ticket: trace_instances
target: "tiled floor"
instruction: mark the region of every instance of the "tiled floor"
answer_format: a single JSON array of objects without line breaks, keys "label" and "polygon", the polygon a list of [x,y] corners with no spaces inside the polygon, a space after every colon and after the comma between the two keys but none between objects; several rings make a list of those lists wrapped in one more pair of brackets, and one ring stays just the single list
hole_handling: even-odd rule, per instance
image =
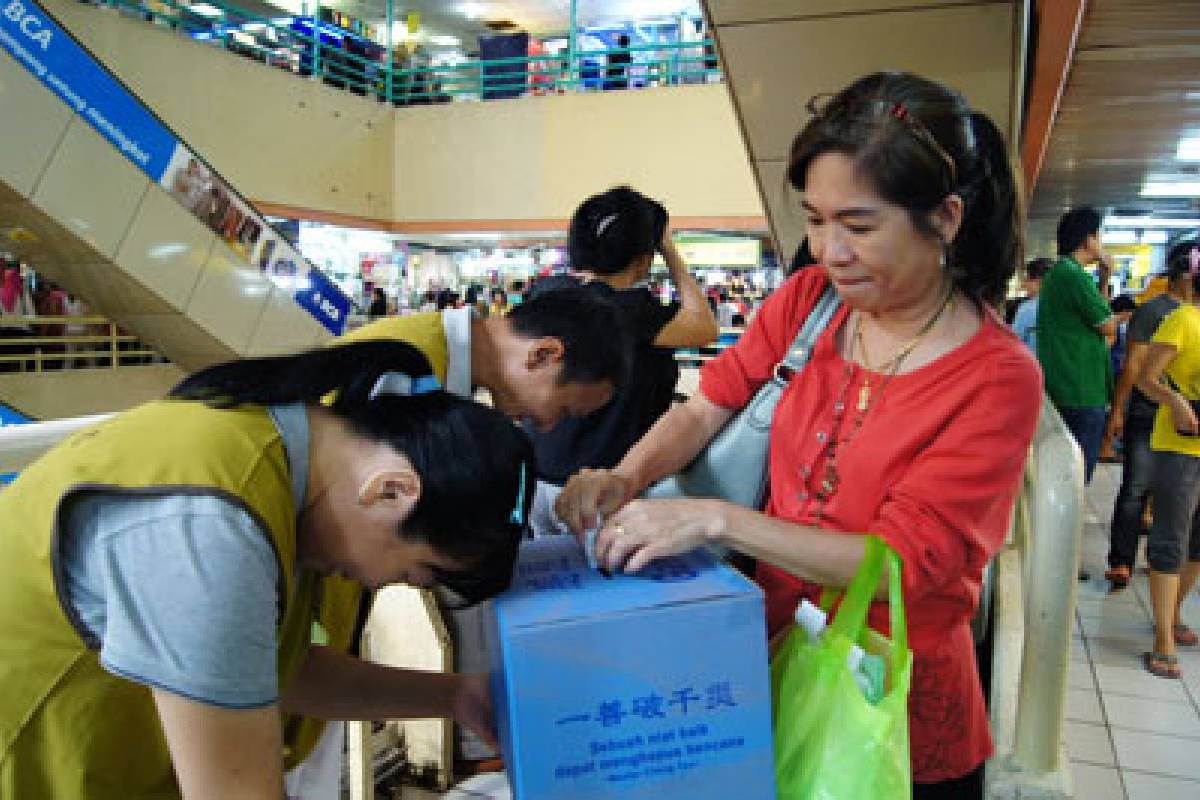
[{"label": "tiled floor", "polygon": [[[1084,529],[1084,564],[1093,577],[1080,585],[1076,626],[1068,684],[1065,737],[1072,764],[1077,798],[1085,800],[1200,800],[1200,649],[1179,649],[1184,681],[1170,681],[1151,676],[1142,669],[1140,655],[1152,645],[1153,629],[1146,575],[1139,570],[1129,590],[1109,595],[1103,576],[1108,546],[1108,523],[1120,478],[1120,466],[1100,465],[1087,492],[1088,514]],[[1184,619],[1200,629],[1200,598],[1194,593],[1185,604]]]}]

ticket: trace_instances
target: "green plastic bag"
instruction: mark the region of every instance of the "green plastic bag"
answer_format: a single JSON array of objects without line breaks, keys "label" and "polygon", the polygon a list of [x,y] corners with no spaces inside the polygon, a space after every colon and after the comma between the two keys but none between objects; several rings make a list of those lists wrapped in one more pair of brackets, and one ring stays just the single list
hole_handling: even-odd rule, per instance
[{"label": "green plastic bag", "polygon": [[[901,561],[894,551],[874,536],[867,536],[865,556],[854,579],[847,588],[837,614],[818,641],[812,641],[802,627],[794,626],[771,662],[778,797],[783,800],[906,800],[911,797],[911,769],[909,751],[908,700],[912,665],[901,587]],[[869,703],[846,664],[852,642],[883,658],[888,670],[885,694],[876,705]],[[885,566],[889,568],[890,640],[866,626],[867,611]],[[828,611],[835,593],[826,592],[821,603]]]}]

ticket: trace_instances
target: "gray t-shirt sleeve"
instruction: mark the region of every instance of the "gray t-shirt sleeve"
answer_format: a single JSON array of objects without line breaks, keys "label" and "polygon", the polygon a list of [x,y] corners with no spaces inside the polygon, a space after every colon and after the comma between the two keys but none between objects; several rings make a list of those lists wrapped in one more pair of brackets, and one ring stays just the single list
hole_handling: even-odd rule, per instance
[{"label": "gray t-shirt sleeve", "polygon": [[278,613],[277,582],[280,574],[274,552],[263,531],[246,510],[225,499],[201,496],[134,497],[114,494],[92,494],[79,499],[68,512],[63,556],[68,598],[86,628],[100,641],[101,664],[112,673],[207,704],[233,709],[267,706],[278,699],[276,626]]},{"label": "gray t-shirt sleeve", "polygon": [[1159,298],[1154,298],[1136,309],[1130,319],[1127,329],[1127,341],[1143,343],[1151,341],[1157,329],[1167,314],[1172,310],[1175,304],[1164,302]]}]

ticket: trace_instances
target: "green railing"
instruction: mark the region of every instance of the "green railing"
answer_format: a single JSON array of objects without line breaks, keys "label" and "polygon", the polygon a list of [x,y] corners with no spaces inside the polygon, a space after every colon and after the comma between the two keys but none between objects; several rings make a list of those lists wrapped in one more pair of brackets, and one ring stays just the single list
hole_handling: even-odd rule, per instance
[{"label": "green railing", "polygon": [[388,56],[389,48],[326,22],[319,23],[315,34],[311,17],[278,16],[266,17],[220,0],[207,0],[202,4],[172,0],[92,0],[95,4],[145,19],[243,56],[398,106],[469,100],[502,99],[517,96],[703,83],[719,80],[721,74],[711,41],[658,43],[603,50],[589,50],[488,60],[470,59],[451,64],[419,63],[424,56]]}]

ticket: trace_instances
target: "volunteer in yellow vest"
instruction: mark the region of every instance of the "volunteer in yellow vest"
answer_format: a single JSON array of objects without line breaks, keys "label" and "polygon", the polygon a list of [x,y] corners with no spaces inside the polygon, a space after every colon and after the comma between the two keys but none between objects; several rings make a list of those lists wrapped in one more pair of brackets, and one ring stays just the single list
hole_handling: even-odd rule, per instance
[{"label": "volunteer in yellow vest", "polygon": [[1177,645],[1193,647],[1200,643],[1200,636],[1182,620],[1181,607],[1200,575],[1200,420],[1196,417],[1200,402],[1200,243],[1196,240],[1171,248],[1170,262],[1185,260],[1189,279],[1183,288],[1182,304],[1164,319],[1148,344],[1136,385],[1149,399],[1159,404],[1151,437],[1154,463],[1151,491],[1154,501],[1154,517],[1146,547],[1155,631],[1154,649],[1143,654],[1144,667],[1155,676],[1178,679],[1181,673],[1175,650]]},{"label": "volunteer in yellow vest", "polygon": [[[487,736],[490,728],[490,702],[484,677],[423,673],[378,666],[310,642],[321,576],[343,575],[369,587],[398,583],[442,587],[469,604],[493,596],[508,585],[535,480],[531,446],[524,434],[500,413],[441,391],[425,358],[412,346],[391,342],[366,342],[293,356],[245,360],[210,368],[184,381],[167,400],[138,407],[71,437],[26,469],[0,498],[0,797],[67,800],[281,798],[286,755],[281,710],[327,720],[449,716]],[[325,407],[320,400],[333,391],[337,400]]]},{"label": "volunteer in yellow vest", "polygon": [[[421,350],[448,391],[469,399],[475,386],[487,389],[494,406],[512,419],[527,421],[540,430],[550,430],[568,416],[582,417],[608,404],[615,386],[624,380],[629,358],[624,329],[613,306],[590,291],[574,287],[534,298],[508,310],[506,315],[477,316],[469,307],[380,319],[337,339],[334,345],[371,340],[404,341]],[[361,619],[362,588],[355,582],[336,579],[326,580],[321,620],[328,633],[330,645],[344,651],[353,649],[356,622]],[[483,647],[485,616],[475,609],[445,619],[456,645],[456,668],[465,673],[487,670],[487,658]],[[325,724],[311,720],[290,720],[288,728],[298,754],[303,758],[314,749]],[[463,736],[461,754],[468,759],[487,758],[495,751],[469,736]]]}]

